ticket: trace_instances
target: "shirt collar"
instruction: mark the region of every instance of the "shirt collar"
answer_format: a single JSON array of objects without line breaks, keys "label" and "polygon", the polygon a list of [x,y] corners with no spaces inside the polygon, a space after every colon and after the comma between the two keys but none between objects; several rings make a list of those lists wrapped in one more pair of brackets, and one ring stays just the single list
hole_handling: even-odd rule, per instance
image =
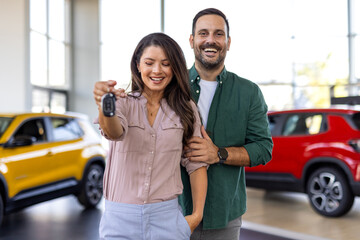
[{"label": "shirt collar", "polygon": [[[146,107],[147,100],[146,97],[142,94],[139,93],[141,92],[136,92],[132,95],[136,96],[139,100],[141,104],[145,109]],[[168,106],[167,102],[165,98],[162,98],[160,102],[161,107],[164,112],[167,113],[168,111]]]},{"label": "shirt collar", "polygon": [[[196,83],[198,84],[200,80],[200,77],[195,67],[195,63],[189,71],[189,75],[191,84]],[[223,69],[221,72],[217,77],[217,82],[222,82],[226,81],[227,75],[227,71],[225,67],[225,65]]]}]

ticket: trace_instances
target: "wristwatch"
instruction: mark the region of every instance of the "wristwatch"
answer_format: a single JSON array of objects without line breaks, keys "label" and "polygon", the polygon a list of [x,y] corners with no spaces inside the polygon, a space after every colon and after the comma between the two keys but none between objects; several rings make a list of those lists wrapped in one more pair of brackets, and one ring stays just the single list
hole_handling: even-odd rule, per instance
[{"label": "wristwatch", "polygon": [[222,164],[227,160],[228,156],[228,151],[224,148],[219,148],[218,152],[219,162],[221,164]]}]

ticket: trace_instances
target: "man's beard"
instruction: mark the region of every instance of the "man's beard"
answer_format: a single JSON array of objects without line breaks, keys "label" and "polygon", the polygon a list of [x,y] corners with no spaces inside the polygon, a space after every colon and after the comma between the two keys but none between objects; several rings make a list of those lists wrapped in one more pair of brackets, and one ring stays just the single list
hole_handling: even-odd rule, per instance
[{"label": "man's beard", "polygon": [[[224,63],[225,55],[222,55],[220,51],[222,49],[214,45],[205,45],[198,48],[196,55],[195,53],[195,59],[202,64],[204,68],[208,70],[212,70],[217,68]],[[216,48],[219,53],[219,55],[215,61],[210,61],[206,60],[203,56],[201,52],[201,49],[205,49],[206,48]]]}]

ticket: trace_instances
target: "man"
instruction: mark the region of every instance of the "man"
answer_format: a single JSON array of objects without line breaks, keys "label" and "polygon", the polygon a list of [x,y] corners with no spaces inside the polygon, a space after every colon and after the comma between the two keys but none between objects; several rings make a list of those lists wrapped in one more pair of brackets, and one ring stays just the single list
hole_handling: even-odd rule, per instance
[{"label": "man", "polygon": [[[264,165],[270,160],[273,145],[267,121],[267,106],[259,87],[254,83],[226,70],[224,63],[226,54],[230,47],[231,39],[229,35],[229,26],[226,16],[220,11],[216,9],[206,9],[201,11],[194,17],[192,33],[189,40],[195,55],[195,63],[189,72],[193,98],[197,102],[204,126],[202,130],[203,139],[198,137],[190,139],[185,155],[192,161],[201,161],[210,164],[208,171],[208,190],[202,223],[193,232],[191,239],[231,239],[238,240],[240,236],[241,216],[246,212],[246,191],[244,166],[251,166]],[[179,200],[183,208],[184,214],[189,214],[193,211],[192,206],[191,191],[187,174],[184,170],[182,174],[184,187],[184,191]]]}]

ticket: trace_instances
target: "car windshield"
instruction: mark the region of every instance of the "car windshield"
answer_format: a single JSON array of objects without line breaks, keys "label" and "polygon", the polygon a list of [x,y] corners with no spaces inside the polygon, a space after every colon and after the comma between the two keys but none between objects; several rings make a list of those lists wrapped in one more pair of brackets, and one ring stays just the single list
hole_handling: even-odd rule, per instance
[{"label": "car windshield", "polygon": [[6,117],[0,117],[0,137],[1,137],[8,127],[13,119],[14,118]]}]

